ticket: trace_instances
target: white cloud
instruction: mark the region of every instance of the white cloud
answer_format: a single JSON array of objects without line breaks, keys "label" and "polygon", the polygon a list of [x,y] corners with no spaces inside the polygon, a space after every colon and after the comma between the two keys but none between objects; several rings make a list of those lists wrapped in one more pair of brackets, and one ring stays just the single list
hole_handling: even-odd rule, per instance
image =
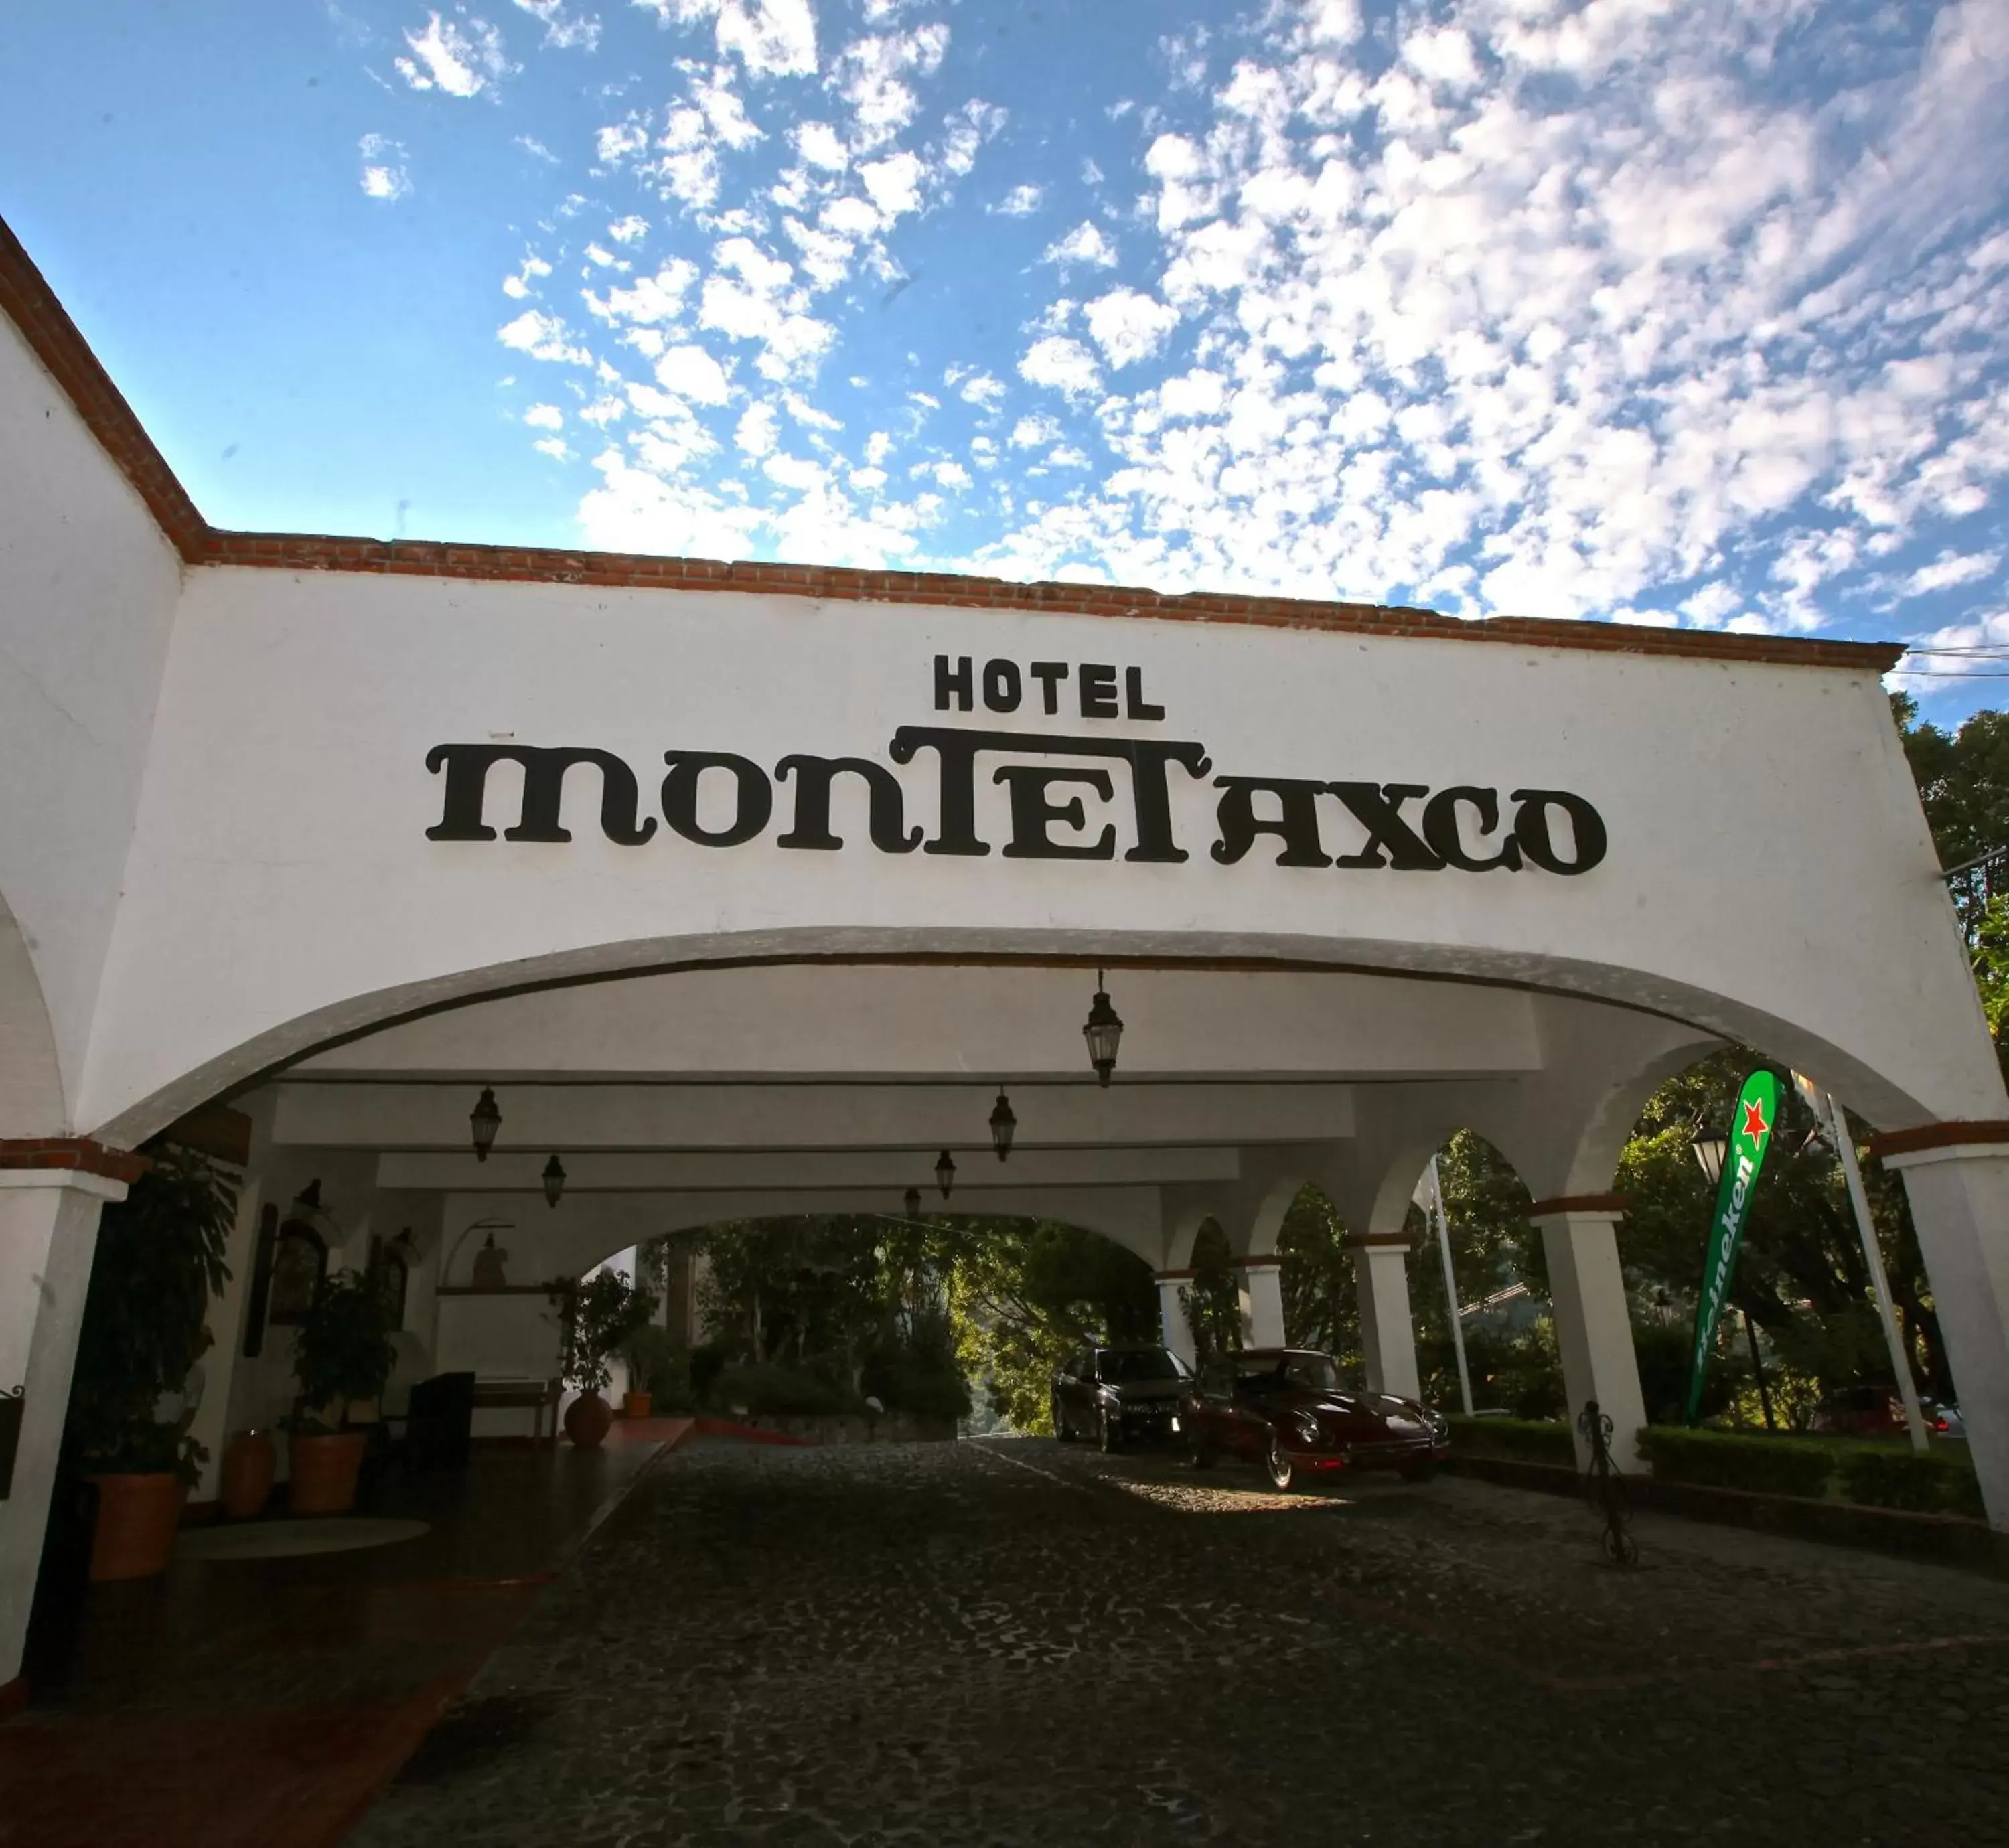
[{"label": "white cloud", "polygon": [[731,395],[731,386],[726,371],[709,352],[699,345],[687,344],[668,348],[657,362],[654,370],[659,384],[666,390],[698,404],[715,405],[725,404]]},{"label": "white cloud", "polygon": [[523,421],[530,427],[555,431],[562,429],[565,416],[560,407],[548,404],[539,404],[532,406],[524,413]]},{"label": "white cloud", "polygon": [[456,97],[469,99],[514,72],[505,55],[500,33],[491,23],[471,17],[464,22],[444,20],[438,12],[432,12],[423,30],[404,34],[413,55],[397,57],[395,67],[411,87],[420,91],[437,90]]},{"label": "white cloud", "polygon": [[866,164],[859,168],[859,178],[884,221],[888,224],[898,217],[919,209],[919,187],[923,168],[918,157],[910,150],[904,150],[883,161]]},{"label": "white cloud", "polygon": [[1072,397],[1093,391],[1099,386],[1099,374],[1093,356],[1077,342],[1064,336],[1051,336],[1037,342],[1019,361],[1019,371],[1029,383],[1060,389]]},{"label": "white cloud", "polygon": [[735,444],[741,453],[756,460],[773,453],[778,445],[778,416],[773,405],[764,402],[751,405],[740,418],[735,432]]},{"label": "white cloud", "polygon": [[1904,582],[1901,594],[1914,597],[1947,588],[1976,582],[1994,573],[2000,562],[2000,553],[1958,554],[1946,552],[1932,564],[1913,571]]},{"label": "white cloud", "polygon": [[1119,368],[1153,355],[1178,320],[1178,312],[1153,298],[1128,288],[1118,289],[1086,303],[1084,312],[1089,332],[1111,365]]},{"label": "white cloud", "polygon": [[1083,221],[1066,235],[1050,246],[1042,255],[1041,262],[1065,268],[1079,265],[1113,268],[1118,260],[1115,252],[1093,221]]},{"label": "white cloud", "polygon": [[738,57],[749,73],[764,76],[814,75],[817,68],[814,12],[809,0],[632,0],[654,11],[665,24],[714,22],[719,55]]},{"label": "white cloud", "polygon": [[544,44],[547,48],[597,50],[601,35],[601,24],[597,16],[566,16],[562,0],[513,0],[517,8],[537,19],[547,28]]},{"label": "white cloud", "polygon": [[407,196],[413,189],[406,165],[406,150],[402,144],[380,134],[372,133],[362,136],[358,146],[362,163],[360,186],[367,196],[392,202]]},{"label": "white cloud", "polygon": [[1022,417],[1015,425],[1009,440],[1013,448],[1040,447],[1059,441],[1063,434],[1061,427],[1051,416],[1039,414]]},{"label": "white cloud", "polygon": [[537,158],[551,165],[559,165],[559,157],[537,137],[526,134],[519,134],[513,138],[513,144],[521,147]]},{"label": "white cloud", "polygon": [[1043,189],[1029,182],[1014,186],[1001,200],[987,209],[995,214],[1011,217],[1031,216],[1040,209],[1043,198]]},{"label": "white cloud", "polygon": [[908,32],[870,36],[846,44],[836,60],[834,79],[838,93],[851,105],[852,147],[871,150],[889,142],[914,119],[919,108],[919,99],[907,79],[930,77],[940,65],[950,39],[947,27],[933,22]]},{"label": "white cloud", "polygon": [[650,325],[674,322],[682,313],[686,296],[698,278],[696,266],[682,258],[672,258],[661,264],[654,275],[639,276],[631,285],[610,289],[604,299],[587,292],[583,299],[597,317],[612,321]]},{"label": "white cloud", "polygon": [[501,286],[504,293],[513,299],[521,299],[527,297],[535,281],[553,273],[551,264],[536,256],[526,254],[517,272],[505,278]]},{"label": "white cloud", "polygon": [[555,460],[564,461],[571,459],[572,452],[562,438],[546,437],[534,441],[532,445],[533,449]]},{"label": "white cloud", "polygon": [[1006,394],[1006,388],[1001,381],[987,373],[979,373],[962,381],[958,393],[963,400],[987,411],[998,409]]},{"label": "white cloud", "polygon": [[528,310],[498,331],[498,338],[505,346],[526,352],[540,360],[590,366],[593,357],[586,349],[573,342],[563,322],[557,317],[535,310]]},{"label": "white cloud", "polygon": [[838,131],[826,122],[812,121],[797,124],[791,131],[791,141],[800,158],[813,166],[832,172],[842,171],[849,165],[849,153]]},{"label": "white cloud", "polygon": [[617,242],[625,245],[638,241],[646,235],[649,228],[648,221],[641,217],[632,214],[609,224],[607,234]]}]

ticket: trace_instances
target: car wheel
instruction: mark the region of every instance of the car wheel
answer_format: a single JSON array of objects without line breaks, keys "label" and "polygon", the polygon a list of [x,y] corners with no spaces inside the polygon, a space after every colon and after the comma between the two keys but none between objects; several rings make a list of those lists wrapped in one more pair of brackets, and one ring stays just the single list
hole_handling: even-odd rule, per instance
[{"label": "car wheel", "polygon": [[1280,1434],[1273,1429],[1269,1435],[1264,1459],[1265,1472],[1273,1488],[1280,1492],[1288,1491],[1293,1484],[1295,1472],[1294,1465],[1283,1446]]},{"label": "car wheel", "polygon": [[1073,1441],[1074,1434],[1067,1420],[1065,1410],[1057,1393],[1051,1399],[1051,1418],[1054,1434],[1058,1440],[1065,1443]]},{"label": "car wheel", "polygon": [[1104,1454],[1113,1453],[1121,1447],[1121,1436],[1119,1428],[1108,1407],[1105,1406],[1098,1409],[1097,1432],[1099,1447]]}]

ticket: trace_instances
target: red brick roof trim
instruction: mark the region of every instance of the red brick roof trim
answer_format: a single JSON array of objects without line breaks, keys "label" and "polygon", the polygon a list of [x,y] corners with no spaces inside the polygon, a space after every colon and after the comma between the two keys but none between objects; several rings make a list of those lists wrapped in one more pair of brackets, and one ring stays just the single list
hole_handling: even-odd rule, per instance
[{"label": "red brick roof trim", "polygon": [[1205,593],[1170,595],[1140,589],[1082,583],[1026,583],[951,574],[897,572],[548,549],[218,531],[204,519],[18,240],[0,220],[0,303],[188,564],[631,588],[729,590],[836,600],[1242,624],[1389,638],[1408,637],[1883,673],[1904,654],[1901,645],[1742,635],[1713,632],[1521,618],[1467,621],[1421,608]]},{"label": "red brick roof trim", "polygon": [[597,587],[738,591],[834,600],[1241,624],[1380,637],[1404,637],[1885,672],[1903,656],[1902,645],[1770,637],[1561,620],[1510,618],[1469,621],[1422,608],[1204,593],[1167,594],[1142,589],[1068,582],[1025,582],[962,575],[679,558],[660,556],[303,535],[212,533],[198,563],[269,568],[570,584]]},{"label": "red brick roof trim", "polygon": [[107,455],[126,476],[170,542],[186,560],[193,561],[212,531],[128,404],[4,220],[0,220],[0,306],[68,398]]}]

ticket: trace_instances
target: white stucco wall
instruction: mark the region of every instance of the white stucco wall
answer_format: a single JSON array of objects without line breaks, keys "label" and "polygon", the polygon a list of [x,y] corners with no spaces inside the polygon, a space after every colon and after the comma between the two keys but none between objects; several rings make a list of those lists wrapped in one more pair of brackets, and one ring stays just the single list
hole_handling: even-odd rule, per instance
[{"label": "white stucco wall", "polygon": [[[11,322],[0,316],[0,740],[5,740],[5,797],[0,803],[0,1135],[59,1135],[72,1127],[63,1099],[41,1075],[53,1056],[66,1095],[74,1098],[80,1078],[147,756],[158,685],[179,589],[180,562],[135,491],[106,455]],[[31,967],[47,1007],[47,1028],[38,1027],[25,977]]]},{"label": "white stucco wall", "polygon": [[[799,599],[213,568],[191,573],[176,626],[154,755],[82,1103],[85,1120],[125,1135],[329,1034],[504,981],[739,955],[881,950],[1293,955],[1523,979],[1657,1006],[1811,1068],[1880,1124],[2004,1113],[2003,1094],[1885,699],[1873,674],[1175,622],[884,607]],[[570,844],[432,842],[444,780],[424,769],[430,746],[497,739],[610,749],[636,770],[648,814],[668,748],[737,752],[769,769],[792,751],[886,759],[897,727],[930,724],[1201,740],[1217,774],[1571,790],[1597,805],[1610,834],[1609,858],[1585,876],[1277,867],[1266,841],[1236,866],[1210,859],[1217,790],[1169,772],[1183,866],[880,854],[864,838],[863,802],[841,784],[834,808],[842,852],[781,851],[793,798],[783,784],[764,835],[730,849],[693,845],[661,825],[647,844],[621,847],[601,834],[596,775],[574,770],[565,795]],[[937,714],[931,667],[936,653],[1137,666],[1164,723],[1059,717]],[[936,764],[927,751],[901,770],[909,823],[934,826]],[[995,845],[1010,831],[987,760],[978,772],[978,830]],[[1111,762],[1117,799],[1089,808],[1131,841],[1126,766]],[[490,823],[514,823],[515,772],[492,774]],[[1327,803],[1329,851],[1359,839]]]}]

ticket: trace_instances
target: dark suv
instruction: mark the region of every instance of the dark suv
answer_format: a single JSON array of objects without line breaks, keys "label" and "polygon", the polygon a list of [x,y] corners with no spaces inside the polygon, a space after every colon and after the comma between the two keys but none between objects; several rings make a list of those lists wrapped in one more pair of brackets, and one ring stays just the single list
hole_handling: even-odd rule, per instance
[{"label": "dark suv", "polygon": [[1107,1347],[1082,1349],[1069,1356],[1055,1376],[1052,1388],[1052,1420],[1056,1435],[1065,1442],[1090,1436],[1107,1452],[1133,1440],[1169,1440],[1180,1434],[1179,1400],[1192,1379],[1189,1368],[1171,1351],[1162,1347]]}]

